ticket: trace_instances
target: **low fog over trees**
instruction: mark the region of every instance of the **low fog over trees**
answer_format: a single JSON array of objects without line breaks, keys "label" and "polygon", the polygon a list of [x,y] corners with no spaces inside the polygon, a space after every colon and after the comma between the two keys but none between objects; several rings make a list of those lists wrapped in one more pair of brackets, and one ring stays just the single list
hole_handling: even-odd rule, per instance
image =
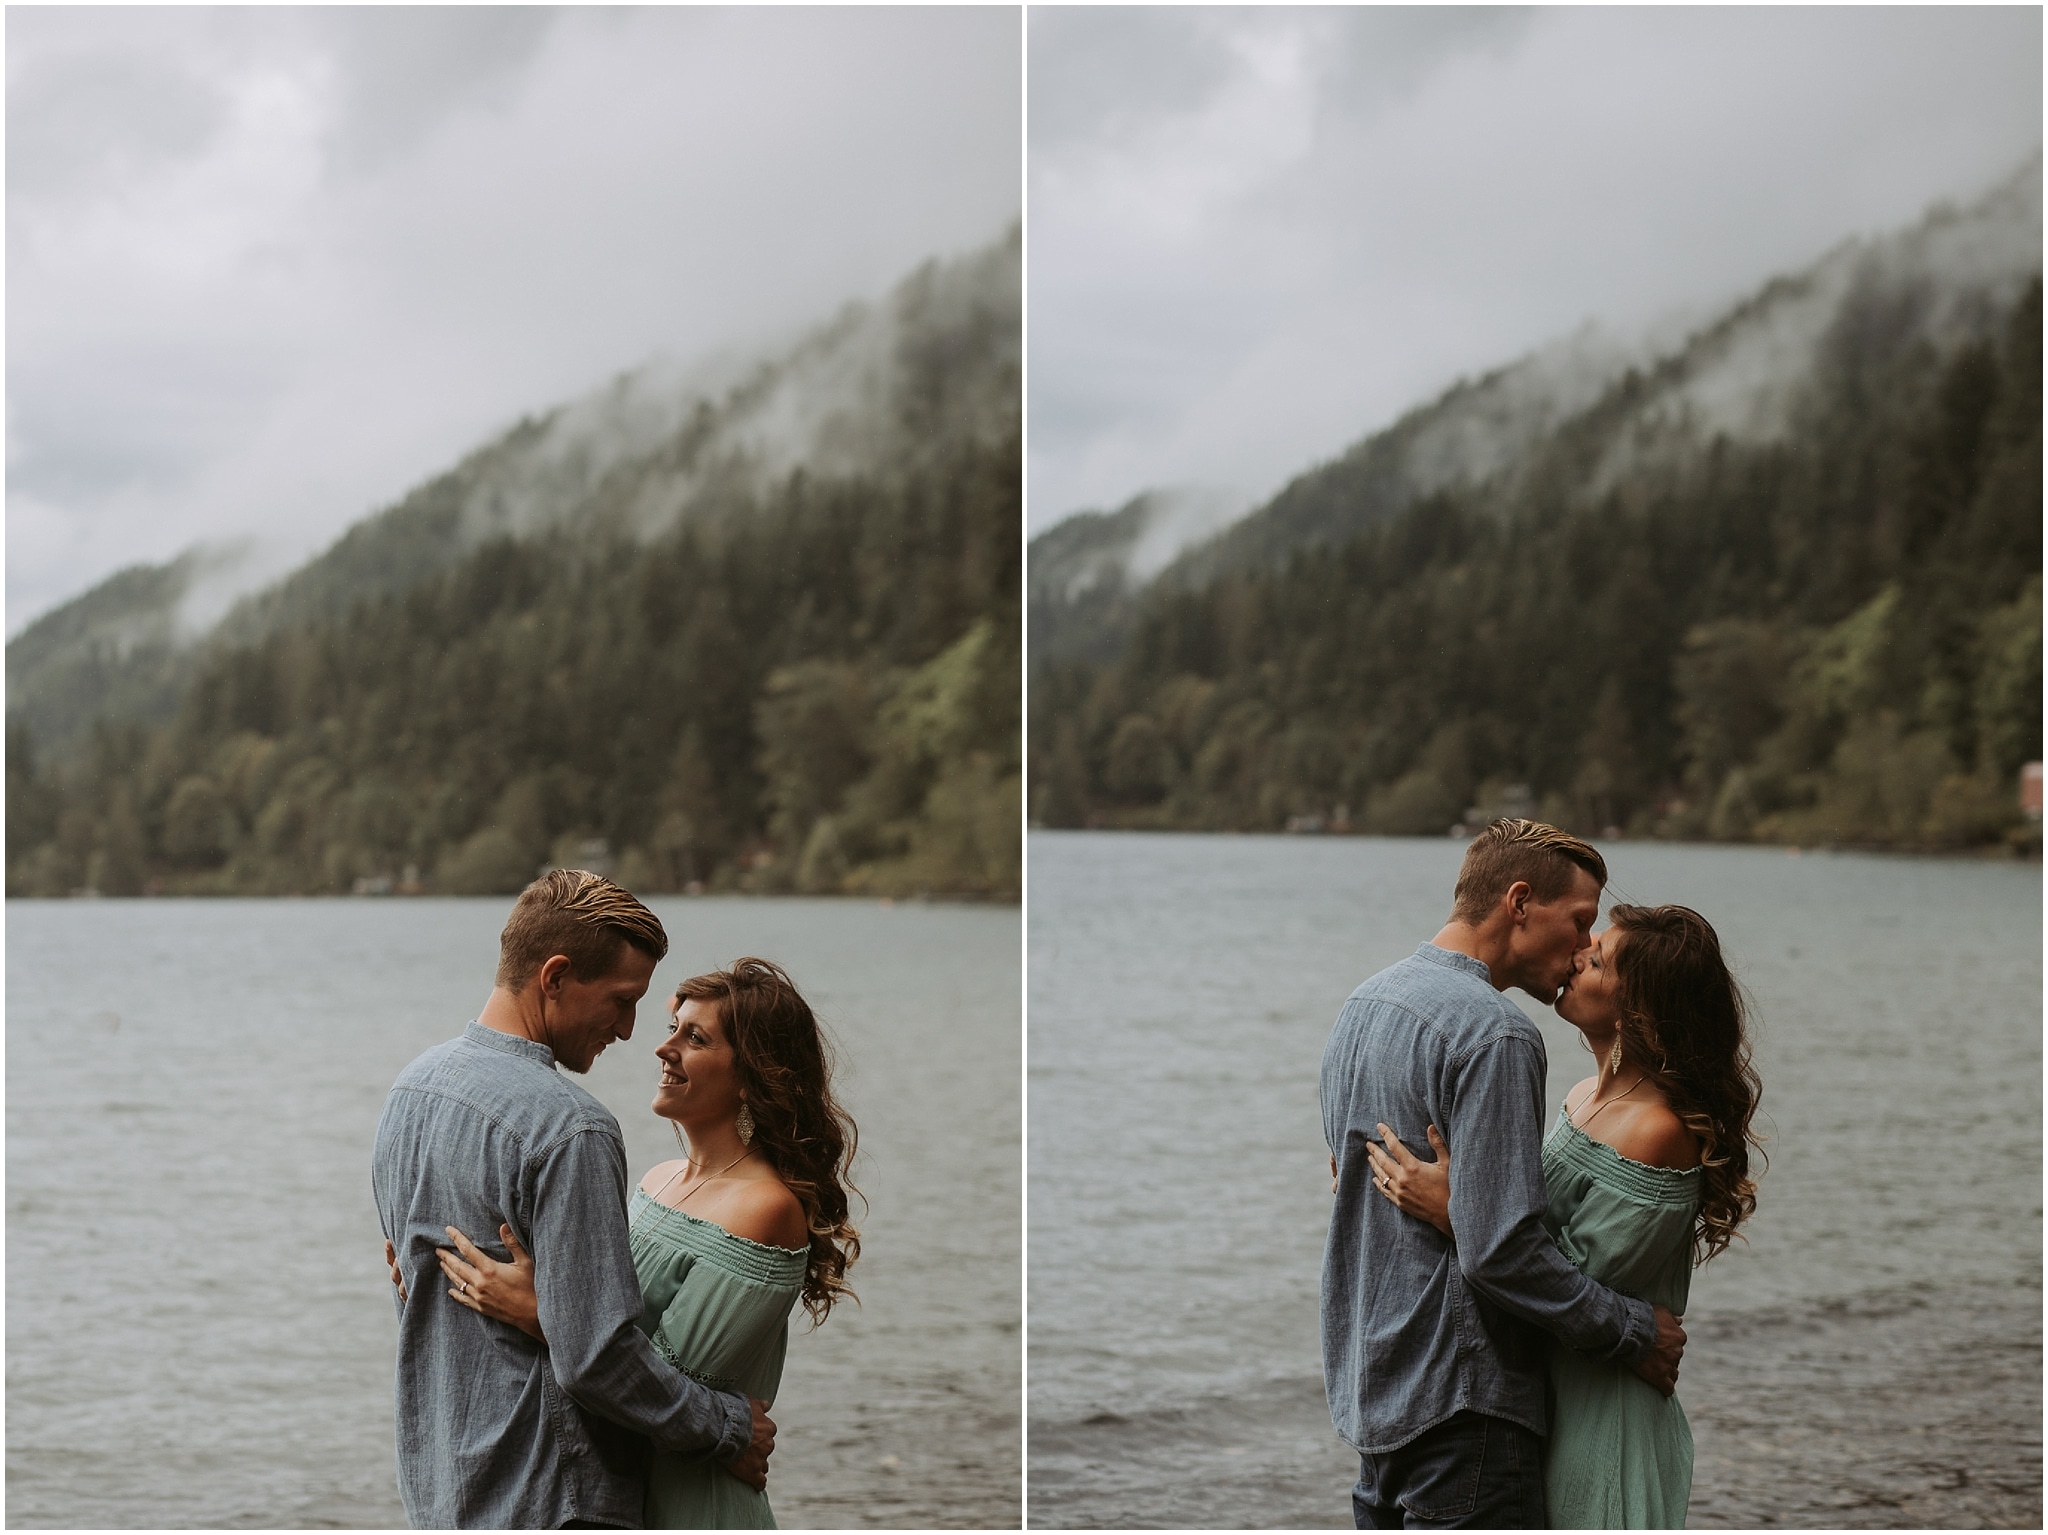
[{"label": "low fog over trees", "polygon": [[[527,450],[560,422],[529,423],[346,538],[322,560],[246,603],[178,658],[70,631],[56,614],[10,646],[15,698],[53,707],[9,712],[7,884],[10,894],[310,893],[392,888],[487,894],[516,890],[546,864],[604,865],[631,888],[984,895],[1014,899],[1020,887],[1020,636],[1017,238],[910,279],[880,312],[850,311],[778,365],[634,438],[596,402],[579,407],[591,428],[534,475]],[[156,686],[149,708],[121,710],[122,687],[101,686],[109,705],[67,740],[37,719],[71,723],[37,679],[93,673],[116,680],[138,655]],[[798,438],[765,436],[762,402],[795,396],[808,412]],[[593,467],[589,443],[597,428],[627,444]]]},{"label": "low fog over trees", "polygon": [[2041,293],[2038,275],[1998,311],[1931,337],[1925,284],[1851,292],[1822,339],[1781,430],[1749,439],[1717,431],[1679,452],[1634,452],[1656,371],[1627,373],[1588,409],[1547,433],[1506,480],[1442,487],[1377,515],[1343,518],[1381,493],[1372,452],[1356,449],[1144,587],[1033,592],[1030,795],[1039,824],[1257,830],[1302,825],[1428,836],[1511,809],[1595,834],[1947,848],[2040,845],[2017,800],[2018,769],[2041,756]]}]

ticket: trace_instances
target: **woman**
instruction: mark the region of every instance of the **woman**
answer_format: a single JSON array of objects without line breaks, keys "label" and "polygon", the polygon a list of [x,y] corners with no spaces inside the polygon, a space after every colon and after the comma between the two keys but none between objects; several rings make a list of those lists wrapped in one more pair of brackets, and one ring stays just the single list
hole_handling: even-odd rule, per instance
[{"label": "woman", "polygon": [[[1569,1093],[1541,1159],[1549,1197],[1544,1222],[1561,1251],[1591,1277],[1616,1290],[1684,1312],[1691,1268],[1724,1250],[1755,1206],[1751,1123],[1759,1091],[1746,1036],[1744,1002],[1709,923],[1690,908],[1613,907],[1608,928],[1580,956],[1554,1010],[1579,1031],[1601,1067]],[[1598,1363],[1552,1341],[1549,1358],[1553,1417],[1545,1457],[1546,1504],[1552,1528],[1682,1528],[1694,1464],[1691,1433],[1681,1406],[1620,1365]],[[1436,1162],[1420,1162],[1383,1126],[1391,1156],[1369,1146],[1377,1187],[1403,1211],[1427,1220],[1454,1238],[1447,1211],[1451,1171],[1442,1138],[1429,1126]]]},{"label": "woman", "polygon": [[[843,1276],[861,1248],[849,1218],[846,1170],[855,1149],[855,1126],[831,1096],[829,1055],[812,1012],[779,966],[743,957],[731,969],[686,979],[675,993],[668,1035],[654,1051],[663,1069],[652,1110],[671,1122],[684,1157],[655,1166],[642,1181],[629,1206],[632,1250],[643,1297],[642,1329],[677,1368],[707,1385],[772,1401],[783,1369],[789,1312],[800,1297],[815,1326],[850,1292]],[[768,1499],[709,1461],[656,1452],[650,1472],[644,1522],[656,1528],[775,1528]],[[531,1259],[505,1227],[513,1262],[499,1264],[451,1229],[461,1253],[441,1252],[455,1300],[545,1340],[538,1322]]]}]

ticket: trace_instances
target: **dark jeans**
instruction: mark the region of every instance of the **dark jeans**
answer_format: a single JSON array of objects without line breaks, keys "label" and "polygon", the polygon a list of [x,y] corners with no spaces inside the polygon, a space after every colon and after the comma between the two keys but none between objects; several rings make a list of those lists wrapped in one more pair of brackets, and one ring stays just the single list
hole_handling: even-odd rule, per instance
[{"label": "dark jeans", "polygon": [[1507,1420],[1465,1410],[1430,1429],[1398,1450],[1361,1456],[1361,1477],[1352,1494],[1355,1527],[1362,1529],[1424,1529],[1470,1527],[1498,1529],[1540,1529],[1546,1527],[1542,1464],[1542,1439],[1527,1428]]}]

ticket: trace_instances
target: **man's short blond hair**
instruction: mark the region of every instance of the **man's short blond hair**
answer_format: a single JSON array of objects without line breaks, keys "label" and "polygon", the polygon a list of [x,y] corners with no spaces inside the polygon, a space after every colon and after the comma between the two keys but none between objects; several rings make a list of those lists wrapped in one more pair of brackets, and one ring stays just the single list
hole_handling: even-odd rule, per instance
[{"label": "man's short blond hair", "polygon": [[660,920],[626,889],[590,871],[555,869],[537,879],[522,892],[501,935],[501,958],[495,984],[515,994],[524,989],[548,958],[560,953],[570,959],[570,976],[586,983],[607,976],[618,966],[623,946],[629,944],[659,960],[667,953],[668,941]]},{"label": "man's short blond hair", "polygon": [[1607,881],[1607,868],[1600,854],[1586,841],[1545,823],[1522,819],[1501,819],[1488,826],[1469,844],[1455,888],[1453,919],[1475,926],[1483,922],[1515,882],[1527,882],[1534,901],[1553,901],[1570,892],[1579,870],[1591,874],[1602,889]]}]

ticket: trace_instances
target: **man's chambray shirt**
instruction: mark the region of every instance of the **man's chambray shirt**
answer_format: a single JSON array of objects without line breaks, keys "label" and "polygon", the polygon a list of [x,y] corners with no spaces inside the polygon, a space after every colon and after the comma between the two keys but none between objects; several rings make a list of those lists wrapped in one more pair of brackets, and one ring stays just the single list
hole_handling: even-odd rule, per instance
[{"label": "man's chambray shirt", "polygon": [[[401,1073],[387,1099],[376,1136],[372,1185],[384,1232],[396,1245],[410,1300],[400,1303],[395,1424],[400,1491],[414,1527],[558,1528],[571,1519],[634,1528],[641,1524],[648,1443],[679,1453],[734,1459],[751,1439],[751,1411],[745,1397],[711,1390],[680,1374],[659,1355],[637,1325],[643,1304],[628,1244],[626,1154],[617,1122],[597,1099],[559,1074],[547,1047],[471,1023],[460,1037],[428,1050]],[[503,1259],[499,1224],[509,1224],[532,1255],[545,1346],[452,1300],[434,1254],[451,1224]]]},{"label": "man's chambray shirt", "polygon": [[[1546,1434],[1545,1332],[1593,1358],[1633,1363],[1656,1339],[1653,1308],[1595,1283],[1562,1256],[1540,1222],[1547,1198],[1539,1159],[1547,1052],[1534,1024],[1491,985],[1485,964],[1428,944],[1360,985],[1341,1010],[1322,1059],[1321,1101],[1326,1137],[1340,1169],[1322,1279],[1322,1344],[1327,1395],[1334,1425],[1343,1440],[1362,1453],[1390,1452],[1463,1409],[1496,1416]],[[1382,1122],[1426,1160],[1426,1126],[1437,1125],[1453,1163],[1450,1213],[1455,1242],[1421,1220],[1404,1215],[1373,1186],[1366,1146]]]}]

